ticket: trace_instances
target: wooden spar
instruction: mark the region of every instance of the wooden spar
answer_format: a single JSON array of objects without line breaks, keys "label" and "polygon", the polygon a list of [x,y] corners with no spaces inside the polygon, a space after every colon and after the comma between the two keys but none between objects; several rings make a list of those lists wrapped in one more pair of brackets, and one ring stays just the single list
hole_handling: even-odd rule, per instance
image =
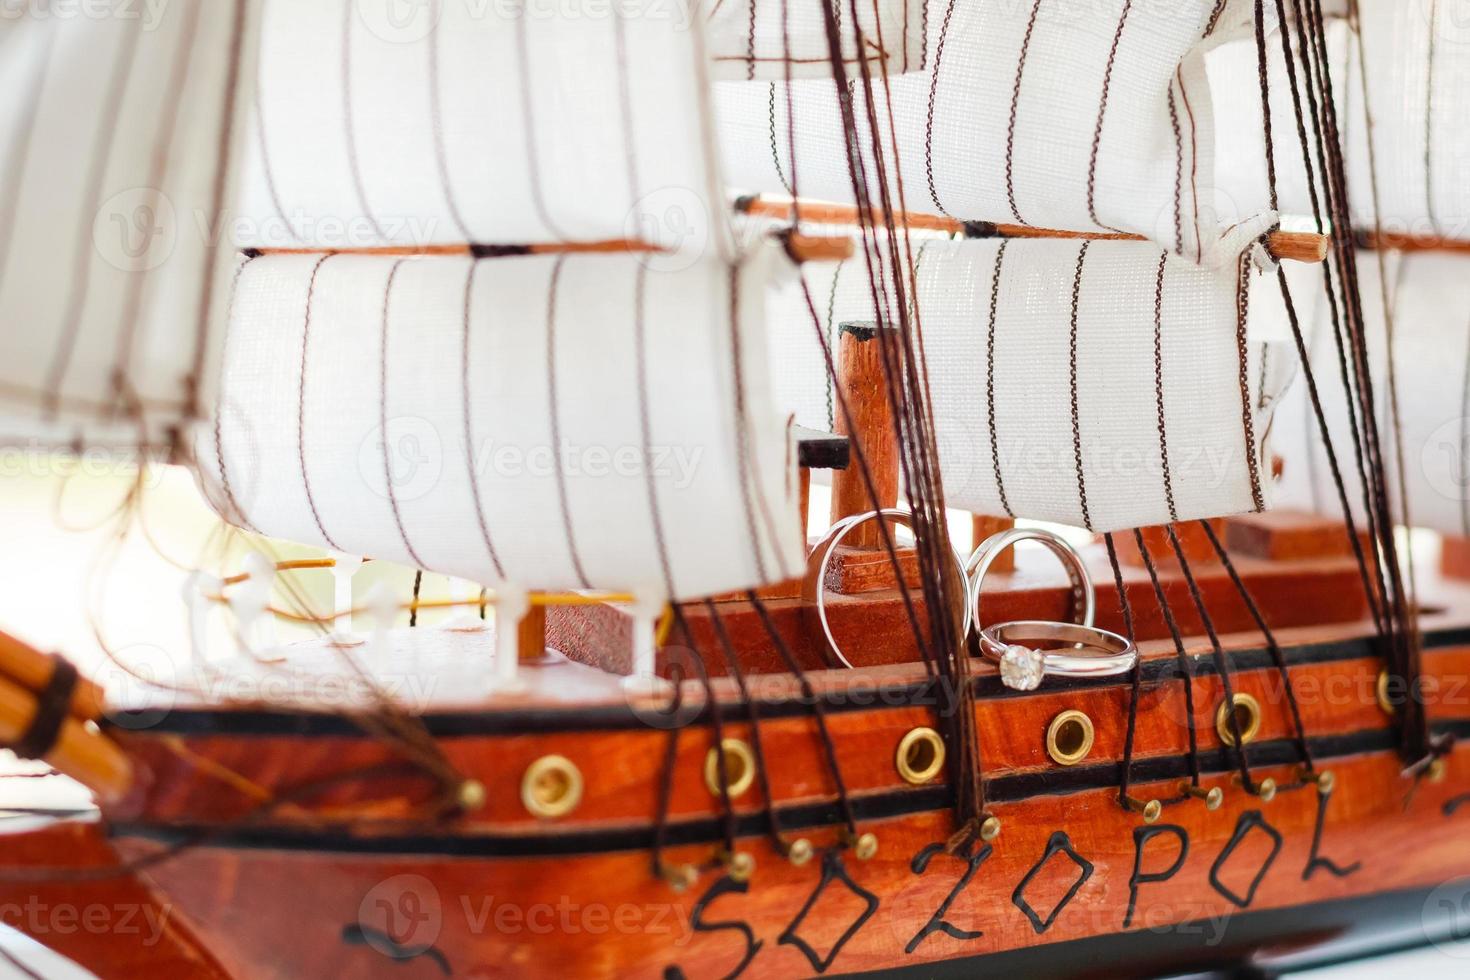
[{"label": "wooden spar", "polygon": [[[837,415],[836,430],[861,446],[877,495],[870,494],[861,466],[854,463],[845,470],[833,471],[831,518],[833,523],[852,515],[896,506],[899,486],[899,461],[897,437],[883,366],[881,328],[872,323],[843,323],[839,330],[840,338],[837,359],[837,382],[845,398],[848,411]],[[864,551],[882,547],[882,533],[876,522],[870,520],[848,535],[843,543]],[[902,357],[895,344],[895,357]]]},{"label": "wooden spar", "polygon": [[[109,738],[87,728],[75,716],[63,720],[55,745],[43,760],[59,772],[71,777],[86,786],[105,802],[114,803],[123,798],[132,786],[132,762]],[[37,699],[31,692],[7,679],[0,679],[0,743],[12,745],[24,736],[37,712]]]},{"label": "wooden spar", "polygon": [[1439,252],[1455,254],[1470,254],[1470,240],[1460,240],[1412,234],[1362,232],[1355,237],[1359,248],[1371,250],[1379,249],[1409,252]]},{"label": "wooden spar", "polygon": [[[969,229],[981,228],[985,234],[976,237],[1071,239],[1145,241],[1142,235],[1070,231],[1037,228],[1023,225],[983,222],[965,222],[942,216],[909,213],[894,215],[895,223],[913,230],[935,231],[962,234]],[[1267,234],[1267,246],[1272,255],[1279,260],[1319,263],[1325,260],[1330,240],[1324,235],[1306,232],[1289,232],[1277,230]],[[855,206],[838,204],[798,202],[797,213],[801,219],[818,224],[857,224],[858,210]],[[737,208],[747,215],[786,219],[792,215],[791,202],[751,197],[740,199]],[[874,209],[873,221],[882,224],[882,212]]]},{"label": "wooden spar", "polygon": [[[52,677],[56,663],[53,657],[36,650],[12,636],[0,630],[0,677],[8,678],[30,693],[39,695],[44,692]],[[98,685],[83,677],[78,677],[75,683],[69,713],[77,719],[84,721],[98,719],[104,711],[104,693]]]},{"label": "wooden spar", "polygon": [[[590,242],[575,242],[493,246],[464,244],[452,244],[409,246],[380,246],[348,249],[266,248],[251,250],[255,255],[349,254],[376,256],[431,256],[478,255],[489,257],[524,255],[639,252],[650,253],[663,251],[650,243],[628,239]],[[793,234],[786,237],[787,253],[797,262],[822,261],[840,261],[853,257],[854,247],[852,240],[844,236],[819,236]]]}]

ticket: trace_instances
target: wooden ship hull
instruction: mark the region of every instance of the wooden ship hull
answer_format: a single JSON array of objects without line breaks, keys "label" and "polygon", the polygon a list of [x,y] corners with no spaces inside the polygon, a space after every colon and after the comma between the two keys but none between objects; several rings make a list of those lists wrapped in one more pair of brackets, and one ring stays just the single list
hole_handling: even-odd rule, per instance
[{"label": "wooden ship hull", "polygon": [[[1246,756],[1253,781],[1275,780],[1274,797],[1243,790],[1238,759],[1216,726],[1224,688],[1210,644],[1189,638],[1183,663],[1168,639],[1145,640],[1129,797],[1162,804],[1154,822],[1119,802],[1131,680],[1049,680],[1034,693],[1005,689],[990,666],[977,664],[977,717],[989,812],[1000,832],[957,856],[944,850],[953,829],[949,775],[903,747],[910,733],[933,730],[938,693],[916,662],[808,673],[845,785],[838,791],[812,708],[792,674],[750,674],[746,702],[731,677],[713,679],[723,739],[759,749],[771,797],[731,756],[732,815],[707,782],[715,728],[699,682],[684,681],[681,702],[630,695],[607,673],[555,654],[524,666],[527,691],[474,703],[474,664],[484,664],[485,635],[424,628],[395,634],[395,655],[440,678],[421,719],[447,761],[486,790],[478,806],[444,813],[432,782],[349,717],[288,704],[139,706],[113,715],[107,729],[144,772],[138,793],[92,820],[37,831],[30,846],[6,849],[12,865],[113,867],[83,883],[0,886],[0,904],[53,899],[109,905],[144,894],[169,927],[148,955],[169,949],[181,976],[777,976],[857,973],[908,968],[923,976],[975,969],[975,956],[1035,973],[1128,975],[1379,948],[1426,942],[1463,924],[1446,917],[1466,889],[1432,890],[1470,872],[1470,840],[1456,826],[1470,811],[1470,748],[1455,748],[1422,779],[1404,773],[1380,687],[1381,655],[1352,589],[1320,587],[1343,558],[1239,559],[1249,585],[1286,569],[1272,616],[1339,623],[1276,628],[1318,775],[1305,780],[1282,677],[1258,632],[1223,634],[1234,692],[1254,701]],[[1426,707],[1435,734],[1470,736],[1470,589],[1421,582]],[[105,977],[141,975],[144,967],[117,952],[118,935],[32,933]],[[771,599],[773,614],[808,668],[817,646],[803,637],[801,600]],[[834,629],[850,629],[894,597],[880,590],[834,604]],[[729,601],[724,620],[737,647],[755,646],[758,627],[747,604]],[[549,798],[530,781],[549,759],[571,763],[581,787],[554,782]],[[996,599],[1047,603],[1024,562]],[[777,852],[770,833],[773,816],[786,844],[806,839],[815,852],[800,864]],[[1200,791],[1191,796],[1187,684],[1193,702]],[[1091,746],[1053,725],[1065,711],[1083,715]],[[555,616],[549,636],[568,638],[577,616],[595,624],[596,610]],[[702,869],[679,889],[654,870],[657,847],[662,867]],[[845,829],[844,806],[877,849],[869,855]],[[1138,594],[1139,637],[1158,635]],[[310,676],[312,651],[299,649],[295,668]],[[1237,628],[1227,603],[1215,603],[1216,619]],[[1102,621],[1117,600],[1101,589]],[[1212,810],[1204,797],[1217,787],[1224,801]],[[1178,569],[1160,573],[1173,596]]]}]

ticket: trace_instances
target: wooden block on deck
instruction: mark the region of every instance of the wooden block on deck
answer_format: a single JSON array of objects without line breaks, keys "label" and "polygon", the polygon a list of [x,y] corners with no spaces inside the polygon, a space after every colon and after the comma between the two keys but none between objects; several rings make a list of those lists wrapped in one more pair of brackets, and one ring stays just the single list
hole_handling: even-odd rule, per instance
[{"label": "wooden block on deck", "polygon": [[1233,553],[1277,561],[1297,561],[1310,559],[1344,557],[1352,554],[1351,542],[1342,521],[1312,513],[1279,510],[1234,517],[1225,519],[1225,546]]},{"label": "wooden block on deck", "polygon": [[1442,576],[1458,580],[1470,580],[1470,538],[1445,535],[1442,539],[1442,547],[1440,563]]},{"label": "wooden block on deck", "polygon": [[[1197,520],[1173,524],[1180,548],[1190,565],[1219,564],[1218,554]],[[1140,529],[1143,541],[1156,567],[1163,566],[1177,567],[1177,561],[1164,524]],[[1135,537],[1129,532],[1114,533],[1114,543],[1121,563],[1142,569],[1145,564],[1137,546]],[[1225,544],[1222,521],[1217,519],[1210,522],[1222,544]]]}]

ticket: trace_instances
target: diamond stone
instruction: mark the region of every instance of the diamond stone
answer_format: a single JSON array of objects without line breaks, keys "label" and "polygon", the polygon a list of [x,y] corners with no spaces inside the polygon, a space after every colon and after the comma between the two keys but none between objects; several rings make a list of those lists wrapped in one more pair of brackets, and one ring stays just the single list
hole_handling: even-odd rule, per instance
[{"label": "diamond stone", "polygon": [[1026,691],[1038,689],[1044,677],[1043,653],[1023,646],[1014,644],[1006,647],[999,664],[1001,679],[1005,685],[1014,689]]}]

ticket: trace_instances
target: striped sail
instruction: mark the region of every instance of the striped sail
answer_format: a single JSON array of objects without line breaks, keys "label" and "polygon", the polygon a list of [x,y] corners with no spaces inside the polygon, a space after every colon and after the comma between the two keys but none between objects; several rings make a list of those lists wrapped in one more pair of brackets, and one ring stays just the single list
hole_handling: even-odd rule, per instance
[{"label": "striped sail", "polygon": [[[1276,303],[1247,256],[1230,268],[1206,270],[1146,242],[930,239],[916,245],[917,293],[947,503],[976,512],[1058,522],[1104,531],[1260,510],[1270,504],[1269,449],[1263,448],[1275,402],[1292,376],[1294,358],[1247,335],[1249,317],[1271,317]],[[816,331],[828,333],[835,348],[839,324],[874,319],[860,260],[804,273],[820,321],[815,325],[803,301],[786,310],[776,335],[786,355],[776,381],[782,402],[804,424],[826,429],[836,413]]]},{"label": "striped sail", "polygon": [[638,239],[667,248],[721,248],[724,206],[708,112],[708,63],[703,30],[680,14],[681,5],[650,0],[581,8],[542,8],[517,1],[502,8],[461,0],[441,0],[412,7],[413,16],[401,22],[382,13],[392,4],[268,0],[262,32],[260,82],[249,125],[250,148],[236,240],[245,247],[330,249],[475,243],[504,244]]},{"label": "striped sail", "polygon": [[[1470,241],[1470,184],[1463,177],[1470,148],[1470,17],[1456,0],[1359,0],[1360,33],[1353,32],[1345,18],[1327,23],[1328,57],[1346,158],[1349,206],[1355,230],[1410,238]],[[1296,124],[1296,111],[1278,43],[1270,50],[1271,111],[1283,211],[1311,214],[1311,193]],[[1220,181],[1240,207],[1265,206],[1266,192],[1260,96],[1233,100],[1221,115],[1220,133],[1256,143],[1257,151],[1232,154]],[[1210,73],[1220,87],[1244,91],[1257,91],[1257,56],[1253,42],[1235,42],[1212,54]],[[1318,196],[1323,195],[1323,180],[1316,166],[1316,142],[1308,126],[1308,144]],[[1305,79],[1297,74],[1305,111]]]},{"label": "striped sail", "polygon": [[644,589],[684,598],[764,584],[797,575],[803,559],[794,448],[771,393],[765,320],[767,299],[791,276],[789,262],[774,247],[759,249],[737,267],[710,259],[666,271],[638,254],[577,254],[495,258],[291,255],[254,258],[240,273],[230,325],[218,424],[199,433],[198,454],[208,497],[224,517],[262,533],[443,572],[487,584],[509,582],[535,589]]},{"label": "striped sail", "polygon": [[[1359,262],[1371,370],[1374,380],[1373,409],[1380,421],[1388,479],[1396,516],[1406,504],[1408,523],[1448,534],[1470,537],[1470,345],[1470,257],[1452,254],[1387,252],[1385,257],[1386,282],[1373,258]],[[1276,425],[1283,466],[1279,498],[1283,507],[1336,514],[1342,510],[1316,418],[1303,385],[1296,385],[1283,403]],[[1349,504],[1360,528],[1364,525],[1363,492],[1351,455],[1353,441],[1331,321],[1323,303],[1316,303],[1304,314],[1303,329],[1329,430],[1338,453]],[[1380,298],[1386,283],[1393,335],[1393,360],[1391,373],[1386,340],[1390,322]],[[1397,393],[1396,421],[1392,408]]]},{"label": "striped sail", "polygon": [[184,424],[209,409],[219,360],[217,329],[235,258],[220,219],[235,189],[240,115],[250,86],[256,4],[250,0],[178,0],[162,6],[138,6],[133,17],[0,17],[0,173],[0,434],[39,449],[57,445],[171,448]]},{"label": "striped sail", "polygon": [[[1165,5],[1119,0],[1086,5],[1048,2],[982,3],[930,0],[924,69],[875,83],[876,114],[893,198],[911,211],[935,211],[958,218],[1094,232],[1139,234],[1198,264],[1228,263],[1234,257],[1216,247],[1221,228],[1242,224],[1259,234],[1275,221],[1269,213],[1220,211],[1214,194],[1215,142],[1211,89],[1204,54],[1251,23],[1251,3],[1193,0]],[[838,201],[853,201],[853,179],[847,166],[836,92],[829,81],[765,82],[725,82],[717,85],[726,173],[734,185],[751,190]],[[858,142],[868,160],[864,176],[876,200],[871,130],[859,97]]]},{"label": "striped sail", "polygon": [[[813,0],[719,0],[711,5],[707,17],[715,79],[761,80],[831,76],[831,51],[822,6]],[[843,63],[849,73],[859,72],[863,60],[871,72],[897,74],[917,70],[922,66],[928,21],[926,0],[859,0],[820,0],[829,4],[834,21],[841,29],[840,41]],[[855,11],[862,33],[862,42],[846,27]]]}]

